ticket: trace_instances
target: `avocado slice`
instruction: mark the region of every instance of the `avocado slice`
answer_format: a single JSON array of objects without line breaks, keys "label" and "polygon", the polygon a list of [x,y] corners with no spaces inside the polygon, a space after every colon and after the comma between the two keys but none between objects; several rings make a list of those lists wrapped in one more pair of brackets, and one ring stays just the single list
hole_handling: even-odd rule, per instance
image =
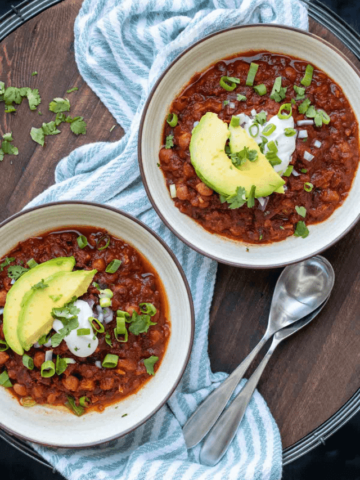
[{"label": "avocado slice", "polygon": [[45,288],[33,289],[27,293],[22,303],[17,332],[21,345],[26,351],[40,338],[51,330],[54,319],[51,314],[53,308],[58,308],[71,301],[73,297],[79,297],[86,292],[97,270],[86,271],[85,269],[72,272],[58,272],[44,279]]},{"label": "avocado slice", "polygon": [[7,342],[10,348],[19,355],[23,355],[24,351],[18,338],[17,331],[21,307],[21,303],[26,292],[31,291],[31,287],[37,283],[43,278],[46,278],[55,273],[61,271],[66,271],[70,272],[73,268],[76,262],[75,257],[58,257],[38,265],[24,274],[16,281],[7,294],[6,302],[3,314],[3,331]]},{"label": "avocado slice", "polygon": [[[235,127],[229,126],[213,113],[208,112],[201,119],[199,123],[193,130],[190,145],[191,161],[199,178],[207,185],[221,195],[230,196],[235,194],[237,187],[244,187],[248,196],[252,186],[256,185],[255,197],[261,197],[269,195],[282,186],[285,182],[275,171],[266,158],[261,152],[255,140],[249,136],[241,126]],[[245,146],[258,152],[258,159],[253,162],[247,161],[239,169],[234,166],[225,152],[225,143],[230,136],[229,146],[232,153],[241,151]]]}]

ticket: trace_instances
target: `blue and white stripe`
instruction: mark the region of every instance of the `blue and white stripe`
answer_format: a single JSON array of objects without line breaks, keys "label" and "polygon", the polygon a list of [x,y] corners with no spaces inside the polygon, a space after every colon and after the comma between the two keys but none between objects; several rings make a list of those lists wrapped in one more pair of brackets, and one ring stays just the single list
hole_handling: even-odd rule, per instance
[{"label": "blue and white stripe", "polygon": [[229,450],[218,465],[210,468],[198,464],[200,445],[187,451],[181,427],[204,398],[227,377],[224,373],[212,374],[207,350],[209,314],[216,273],[216,263],[194,252],[177,239],[163,224],[151,207],[141,181],[137,159],[137,138],[140,119],[145,100],[159,75],[180,52],[202,37],[224,28],[247,23],[279,23],[307,29],[308,25],[307,11],[300,0],[85,0],[75,23],[75,54],[80,73],[125,130],[125,135],[119,142],[90,144],[77,149],[60,162],[56,170],[56,184],[32,201],[29,206],[58,200],[77,199],[106,203],[135,215],[159,234],[176,254],[188,278],[195,304],[196,328],[193,352],[188,366],[179,386],[167,404],[145,424],[132,433],[103,447],[80,450],[59,451],[39,446],[34,446],[58,471],[71,480],[115,479],[132,480],[236,480],[277,480],[281,478],[282,466],[281,462],[282,450],[278,428],[263,398],[256,392],[251,402],[239,431]]}]

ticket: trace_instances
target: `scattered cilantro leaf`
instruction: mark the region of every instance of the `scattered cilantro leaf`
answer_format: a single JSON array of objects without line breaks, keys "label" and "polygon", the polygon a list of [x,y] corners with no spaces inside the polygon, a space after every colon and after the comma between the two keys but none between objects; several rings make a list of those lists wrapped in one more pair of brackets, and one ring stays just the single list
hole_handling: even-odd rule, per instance
[{"label": "scattered cilantro leaf", "polygon": [[305,114],[309,107],[311,103],[311,101],[307,98],[299,105],[298,110],[298,112],[302,114]]},{"label": "scattered cilantro leaf", "polygon": [[305,238],[309,235],[309,231],[304,221],[299,221],[296,225],[296,230],[295,228],[294,236]]},{"label": "scattered cilantro leaf", "polygon": [[292,172],[294,167],[292,166],[294,165],[289,165],[286,170],[283,174],[282,176],[287,177],[289,177],[290,176]]},{"label": "scattered cilantro leaf", "polygon": [[71,123],[70,128],[73,133],[77,135],[82,134],[86,134],[86,129],[87,125],[85,121],[84,122],[83,117],[78,117],[76,120]]},{"label": "scattered cilantro leaf", "polygon": [[262,111],[255,115],[255,120],[258,124],[263,125],[264,125],[267,119],[267,115],[265,111]]},{"label": "scattered cilantro leaf", "polygon": [[31,75],[34,76],[39,74],[37,73],[39,72],[35,71],[34,72],[33,71]]},{"label": "scattered cilantro leaf", "polygon": [[241,187],[237,187],[236,192],[235,194],[231,196],[226,199],[227,203],[229,203],[229,208],[231,209],[235,209],[239,208],[245,204],[246,202],[246,192],[245,188]]},{"label": "scattered cilantro leaf", "polygon": [[44,146],[44,142],[45,138],[44,132],[42,128],[38,128],[32,127],[31,132],[30,130],[30,135],[32,139],[32,140],[41,145]]},{"label": "scattered cilantro leaf", "polygon": [[56,126],[57,126],[66,121],[66,115],[63,113],[57,113],[56,115],[55,122]]},{"label": "scattered cilantro leaf", "polygon": [[11,113],[16,112],[16,110],[14,106],[12,105],[7,105],[5,108],[5,113]]},{"label": "scattered cilantro leaf", "polygon": [[22,265],[17,265],[13,266],[10,266],[8,269],[8,277],[14,280],[16,280],[21,277],[24,273],[25,273],[30,269],[20,266]]},{"label": "scattered cilantro leaf", "polygon": [[237,94],[237,100],[240,101],[245,101],[247,100],[246,96],[239,94]]},{"label": "scattered cilantro leaf", "polygon": [[224,101],[223,102],[223,107],[227,106],[230,102],[228,101],[230,100],[226,100]]},{"label": "scattered cilantro leaf", "polygon": [[3,135],[3,139],[7,141],[11,142],[13,141],[12,132],[8,133],[7,133]]},{"label": "scattered cilantro leaf", "polygon": [[21,104],[22,100],[22,98],[20,94],[20,89],[16,87],[7,87],[4,93],[4,98],[5,104],[9,106],[13,104],[11,103]]},{"label": "scattered cilantro leaf", "polygon": [[268,139],[266,137],[262,136],[260,136],[261,140],[262,140],[260,144],[258,144],[260,149],[261,153],[265,153],[264,152],[265,147],[268,142]]},{"label": "scattered cilantro leaf", "polygon": [[281,77],[277,77],[274,83],[272,91],[270,95],[271,99],[277,102],[281,102],[285,98],[287,89],[288,88],[282,87],[282,77],[280,76]]},{"label": "scattered cilantro leaf", "polygon": [[3,161],[4,157],[4,153],[0,148],[0,161]]},{"label": "scattered cilantro leaf", "polygon": [[13,257],[6,257],[4,261],[0,265],[0,271],[2,272],[5,267],[9,265],[10,265],[11,262],[15,261],[15,258]]},{"label": "scattered cilantro leaf", "polygon": [[[295,209],[298,214],[299,215],[304,218],[306,217],[306,212],[307,212],[305,207],[301,206],[295,206]],[[9,268],[11,268],[10,266]]]},{"label": "scattered cilantro leaf", "polygon": [[32,89],[34,90],[28,89],[27,96],[30,110],[36,110],[37,106],[41,103],[41,98],[38,89]]},{"label": "scattered cilantro leaf", "polygon": [[293,87],[295,92],[297,93],[296,100],[303,100],[305,97],[305,88],[294,85]]},{"label": "scattered cilantro leaf", "polygon": [[165,148],[168,149],[172,148],[174,145],[173,140],[174,136],[170,134],[166,138]]},{"label": "scattered cilantro leaf", "polygon": [[149,375],[154,375],[154,366],[159,359],[157,356],[152,356],[144,360],[144,364]]},{"label": "scattered cilantro leaf", "polygon": [[74,92],[74,91],[78,91],[78,87],[74,87],[70,89],[65,92],[68,93],[68,94]]},{"label": "scattered cilantro leaf", "polygon": [[31,287],[31,289],[36,290],[41,290],[46,288],[48,287],[47,283],[46,285],[43,278],[41,281]]},{"label": "scattered cilantro leaf", "polygon": [[43,115],[43,113],[39,110],[38,109],[38,114],[41,115]]},{"label": "scattered cilantro leaf", "polygon": [[56,97],[50,102],[49,106],[49,110],[55,113],[64,112],[70,111],[70,103],[68,99],[64,98]]},{"label": "scattered cilantro leaf", "polygon": [[251,150],[247,147],[244,147],[241,151],[234,153],[230,153],[230,155],[229,156],[234,166],[239,167],[245,163],[247,159],[252,162],[258,159],[258,154],[256,150]]},{"label": "scattered cilantro leaf", "polygon": [[5,83],[1,81],[0,82],[0,95],[4,95],[5,91]]},{"label": "scattered cilantro leaf", "polygon": [[42,129],[44,133],[44,135],[55,135],[61,133],[56,127],[56,125],[55,121],[51,121],[51,122],[42,124]]},{"label": "scattered cilantro leaf", "polygon": [[14,146],[8,141],[7,140],[3,140],[1,146],[1,150],[2,150],[4,154],[17,155],[18,155],[18,148]]},{"label": "scattered cilantro leaf", "polygon": [[134,311],[131,319],[131,323],[129,327],[129,331],[135,335],[139,335],[141,333],[147,333],[148,330],[151,325],[156,325],[156,323],[152,322],[151,319],[150,315],[139,315]]}]

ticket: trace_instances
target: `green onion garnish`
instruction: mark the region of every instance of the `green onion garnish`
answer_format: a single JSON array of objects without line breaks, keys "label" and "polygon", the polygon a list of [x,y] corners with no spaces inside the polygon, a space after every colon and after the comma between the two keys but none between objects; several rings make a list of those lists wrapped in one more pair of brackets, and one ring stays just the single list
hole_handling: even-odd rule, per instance
[{"label": "green onion garnish", "polygon": [[88,328],[82,328],[77,330],[77,336],[82,336],[89,335],[91,332],[92,331]]},{"label": "green onion garnish", "polygon": [[246,101],[246,96],[239,94],[237,94],[237,100],[240,101]]},{"label": "green onion garnish", "polygon": [[239,117],[235,116],[232,116],[230,123],[230,126],[235,127],[239,126],[240,122],[240,121]]},{"label": "green onion garnish", "polygon": [[271,165],[273,166],[281,164],[281,162],[280,158],[276,155],[278,151],[278,149],[274,141],[271,141],[267,143],[267,145],[269,150],[265,155]]},{"label": "green onion garnish", "polygon": [[140,309],[142,312],[151,316],[153,316],[157,313],[157,309],[156,308],[153,304],[149,303],[140,303],[139,305]]},{"label": "green onion garnish", "polygon": [[149,375],[154,375],[154,366],[159,359],[157,356],[152,356],[144,360],[144,364]]},{"label": "green onion garnish", "polygon": [[304,99],[305,93],[305,88],[294,85],[293,87],[295,92],[297,93],[296,100],[300,100]]},{"label": "green onion garnish", "polygon": [[[281,105],[279,111],[277,115],[279,119],[289,119],[292,115],[292,107],[291,103],[289,103]],[[282,111],[285,110],[289,112],[288,114],[282,114]]]},{"label": "green onion garnish", "polygon": [[247,200],[247,207],[249,208],[253,208],[255,204],[254,198],[255,200],[255,193],[256,187],[257,186],[253,185],[252,186],[249,193]]},{"label": "green onion garnish", "polygon": [[81,407],[88,407],[90,403],[90,399],[88,397],[84,396],[79,399],[79,403]]},{"label": "green onion garnish", "polygon": [[56,373],[57,375],[61,375],[66,369],[68,364],[73,363],[73,359],[67,358],[61,358],[58,354],[56,361]]},{"label": "green onion garnish", "polygon": [[8,350],[9,346],[6,341],[0,340],[0,352],[4,352],[4,351]]},{"label": "green onion garnish", "polygon": [[280,76],[281,77],[277,77],[274,83],[270,96],[271,99],[277,102],[281,102],[285,98],[287,89],[286,87],[282,87],[282,77]]},{"label": "green onion garnish", "polygon": [[37,404],[35,400],[32,397],[28,396],[29,397],[24,397],[20,398],[20,404],[24,407],[30,408],[31,407],[35,406]]},{"label": "green onion garnish", "polygon": [[255,92],[261,96],[265,95],[267,93],[267,89],[265,84],[261,84],[253,87]]},{"label": "green onion garnish", "polygon": [[307,173],[308,170],[306,169],[301,169],[301,171],[300,169],[301,173]]},{"label": "green onion garnish", "polygon": [[296,135],[296,130],[292,128],[285,128],[285,136],[290,137]]},{"label": "green onion garnish", "polygon": [[27,264],[29,267],[31,269],[37,266],[38,264],[33,258],[31,259],[27,262]]},{"label": "green onion garnish", "polygon": [[53,361],[49,360],[50,361],[45,361],[41,366],[41,376],[44,378],[48,378],[52,377],[55,373],[55,365]]},{"label": "green onion garnish", "polygon": [[[257,123],[253,123],[249,128],[249,132],[251,137],[255,138],[258,135],[259,131],[259,125]],[[256,131],[254,134],[253,130],[255,127]]]},{"label": "green onion garnish", "polygon": [[268,136],[272,134],[276,129],[276,125],[270,123],[263,129],[262,134],[266,136]]},{"label": "green onion garnish", "polygon": [[107,273],[111,273],[112,274],[116,272],[119,268],[122,262],[120,261],[122,260],[115,259],[111,261],[106,268],[105,272]]},{"label": "green onion garnish", "polygon": [[65,404],[65,406],[71,410],[78,416],[80,416],[84,414],[84,408],[81,406],[76,405],[75,400],[73,397],[69,396],[67,397],[68,401]]},{"label": "green onion garnish", "polygon": [[291,174],[293,170],[293,165],[289,165],[286,170],[282,176],[289,177]]},{"label": "green onion garnish", "polygon": [[112,346],[111,336],[110,333],[106,333],[105,337],[105,341],[111,348]]},{"label": "green onion garnish", "polygon": [[309,107],[311,103],[311,101],[307,98],[299,105],[298,110],[298,112],[302,114],[305,114]]},{"label": "green onion garnish", "polygon": [[104,359],[102,363],[102,366],[105,368],[114,368],[117,366],[119,357],[117,355],[111,354],[107,354]]},{"label": "green onion garnish", "polygon": [[169,115],[167,117],[167,122],[170,126],[171,127],[175,127],[177,125],[178,121],[178,116],[174,113],[169,113]]},{"label": "green onion garnish", "polygon": [[4,370],[0,375],[0,385],[6,387],[4,388],[8,388],[12,387],[12,383],[11,383],[10,379],[6,370]]},{"label": "green onion garnish", "polygon": [[35,369],[34,368],[34,362],[32,358],[26,354],[24,354],[22,358],[23,365],[28,369],[31,370]]},{"label": "green onion garnish", "polygon": [[308,182],[304,183],[304,190],[307,192],[311,192],[313,189],[313,184]]},{"label": "green onion garnish", "polygon": [[248,86],[253,86],[256,74],[259,67],[259,65],[251,62],[247,77],[246,84]]},{"label": "green onion garnish", "polygon": [[81,249],[85,248],[88,244],[87,238],[83,235],[82,235],[77,238],[77,242],[80,249]]},{"label": "green onion garnish", "polygon": [[112,303],[111,299],[107,297],[102,297],[104,298],[100,298],[99,302],[101,307],[104,308],[110,307],[112,304]]},{"label": "green onion garnish", "polygon": [[[126,343],[128,340],[128,332],[126,326],[126,322],[125,317],[117,317],[116,320],[116,327],[114,330],[114,334],[117,341],[121,343]],[[124,335],[124,339],[119,339],[118,335]]]},{"label": "green onion garnish", "polygon": [[317,112],[316,111],[314,106],[312,105],[310,105],[306,112],[306,117],[309,118],[315,118]]},{"label": "green onion garnish", "polygon": [[[108,234],[104,234],[106,235],[103,235],[97,240],[96,245],[97,250],[101,251],[105,249],[109,246],[110,242],[110,237]],[[100,247],[100,246],[102,242],[105,242],[105,245],[104,245]]]},{"label": "green onion garnish", "polygon": [[294,236],[305,238],[309,235],[309,231],[304,221],[299,221],[296,225],[296,230],[295,228]]},{"label": "green onion garnish", "polygon": [[[94,317],[89,317],[88,321],[89,321],[93,329],[98,333],[103,333],[105,330],[104,326],[99,320]],[[94,325],[96,324],[96,326]],[[94,323],[95,321],[95,324]]]},{"label": "green onion garnish", "polygon": [[165,149],[169,149],[173,147],[174,146],[174,142],[173,141],[174,135],[171,135],[171,134],[166,137],[165,145]]},{"label": "green onion garnish", "polygon": [[222,76],[219,83],[221,87],[225,89],[227,91],[232,91],[236,88],[237,84],[240,84],[240,79],[233,77]]},{"label": "green onion garnish", "polygon": [[310,86],[312,79],[314,67],[310,65],[307,65],[304,76],[300,83],[306,87]]},{"label": "green onion garnish", "polygon": [[330,117],[324,110],[320,109],[316,111],[318,112],[317,113],[321,115],[322,119],[322,122],[327,125],[328,124],[330,123]]},{"label": "green onion garnish", "polygon": [[295,206],[295,209],[298,214],[299,215],[303,217],[304,219],[306,216],[306,208],[302,206]]}]

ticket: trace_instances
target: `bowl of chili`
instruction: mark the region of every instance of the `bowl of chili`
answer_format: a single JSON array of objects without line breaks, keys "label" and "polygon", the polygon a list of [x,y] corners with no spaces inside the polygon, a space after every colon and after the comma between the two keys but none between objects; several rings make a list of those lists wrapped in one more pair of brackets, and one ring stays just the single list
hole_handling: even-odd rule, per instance
[{"label": "bowl of chili", "polygon": [[[339,50],[315,35],[293,28],[271,25],[251,25],[231,28],[211,35],[191,46],[170,64],[153,88],[143,111],[138,143],[140,168],[147,193],[155,209],[165,223],[177,236],[194,249],[222,263],[249,268],[274,268],[297,262],[321,252],[335,243],[358,222],[360,206],[357,200],[360,191],[358,119],[360,115],[360,80],[358,70]],[[278,193],[274,184],[269,194],[259,195],[254,184],[247,192],[240,183],[234,194],[226,196],[213,170],[211,182],[207,178],[207,166],[200,156],[201,170],[190,152],[193,135],[209,115],[225,128],[241,125],[257,150],[231,151],[231,142],[220,147],[229,167],[241,171],[244,162],[249,165],[261,153],[274,169],[284,191]]]},{"label": "bowl of chili", "polygon": [[[0,400],[1,404],[0,427],[22,439],[56,447],[87,447],[110,441],[132,431],[156,413],[174,391],[185,370],[191,351],[194,329],[194,314],[190,290],[182,268],[165,242],[140,221],[125,213],[108,206],[83,202],[59,202],[29,209],[11,217],[0,225]],[[33,284],[27,294],[41,298],[41,309],[48,302],[53,302],[51,325],[43,336],[27,344],[13,339],[8,330],[15,318],[11,314],[22,286]],[[91,278],[91,283],[65,303],[65,291],[78,275]],[[64,290],[53,290],[59,287],[58,278],[65,279]],[[53,268],[66,268],[67,272],[53,273]],[[45,270],[51,275],[37,281]],[[21,333],[22,323],[17,329],[18,338]],[[25,318],[32,318],[30,308]],[[26,303],[24,299],[21,304],[21,313]]]}]

